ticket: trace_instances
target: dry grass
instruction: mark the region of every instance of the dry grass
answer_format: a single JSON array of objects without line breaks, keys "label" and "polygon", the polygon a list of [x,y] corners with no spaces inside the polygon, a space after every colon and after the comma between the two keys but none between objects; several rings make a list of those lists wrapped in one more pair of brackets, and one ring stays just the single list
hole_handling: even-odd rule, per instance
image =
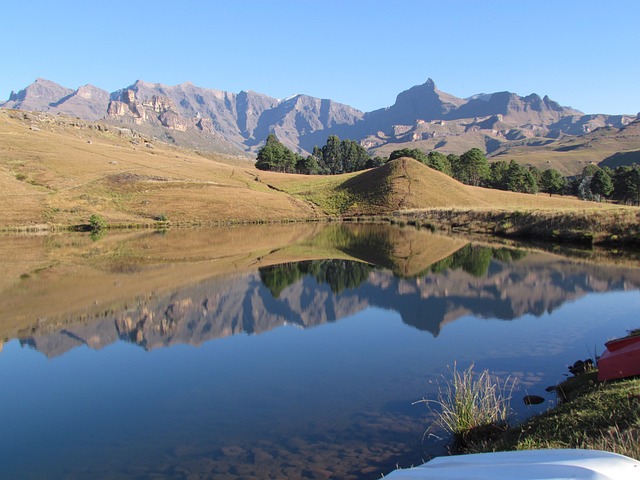
[{"label": "dry grass", "polygon": [[473,371],[473,364],[462,372],[458,371],[455,364],[449,377],[443,377],[443,383],[438,385],[438,393],[436,401],[424,399],[419,402],[427,405],[434,417],[434,425],[454,435],[458,447],[462,447],[475,441],[478,436],[484,439],[488,435],[494,434],[498,431],[506,429],[508,418],[511,413],[510,402],[515,381],[509,378],[502,383],[491,377],[489,371],[485,370],[478,374]]},{"label": "dry grass", "polygon": [[[220,155],[209,157],[157,143],[151,148],[146,148],[143,143],[106,131],[57,123],[45,115],[31,114],[25,120],[24,113],[0,110],[0,181],[5,207],[0,218],[0,227],[43,224],[66,225],[85,223],[92,213],[98,213],[111,223],[144,224],[163,212],[171,221],[198,222],[213,222],[227,220],[270,220],[313,217],[315,213],[307,203],[269,188],[255,179],[256,171],[248,160],[242,168],[237,158]],[[112,181],[119,176],[128,176],[133,180],[126,182]]]},{"label": "dry grass", "polygon": [[553,409],[532,418],[511,430],[496,442],[485,445],[484,450],[558,448],[581,448],[600,449],[623,454],[640,460],[639,438],[640,428],[640,380],[630,379],[608,383],[597,383],[597,371],[577,377],[582,380],[576,384],[567,401]]},{"label": "dry grass", "polygon": [[350,215],[366,215],[434,208],[447,208],[514,209],[523,208],[540,210],[563,209],[603,209],[605,205],[594,203],[586,203],[573,198],[543,195],[531,195],[467,186],[444,174],[430,168],[411,158],[402,158],[390,162],[379,168],[358,173],[328,177],[310,177],[272,174],[265,177],[273,186],[293,195],[302,197],[313,202],[331,214]]},{"label": "dry grass", "polygon": [[400,218],[419,224],[427,224],[445,230],[460,230],[469,232],[499,235],[509,237],[521,237],[560,242],[569,242],[585,244],[640,244],[640,209],[631,207],[602,205],[590,208],[545,209],[541,208],[517,209],[488,209],[484,208],[466,209],[444,209],[416,210],[401,212]]},{"label": "dry grass", "polygon": [[520,194],[467,186],[412,159],[402,158],[368,171],[334,176],[308,176],[257,171],[251,162],[222,155],[205,156],[156,142],[148,149],[144,140],[120,134],[118,129],[83,122],[40,114],[0,110],[0,186],[3,192],[4,207],[0,219],[0,229],[47,225],[51,227],[85,224],[92,214],[99,214],[111,224],[146,225],[165,217],[171,224],[200,225],[226,221],[263,221],[316,218],[334,215],[374,215],[430,209],[448,209],[552,211],[623,211],[624,207],[614,207],[567,198]]}]

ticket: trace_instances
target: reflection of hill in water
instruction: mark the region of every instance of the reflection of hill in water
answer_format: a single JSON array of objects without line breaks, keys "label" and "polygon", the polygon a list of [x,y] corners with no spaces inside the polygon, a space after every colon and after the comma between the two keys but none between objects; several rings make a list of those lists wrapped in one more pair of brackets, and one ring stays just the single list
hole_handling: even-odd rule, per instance
[{"label": "reflection of hill in water", "polygon": [[[84,344],[98,349],[121,338],[149,349],[183,343],[197,345],[207,341],[240,333],[258,334],[286,324],[307,328],[341,319],[372,306],[397,311],[405,323],[437,335],[444,324],[468,314],[486,318],[514,319],[526,314],[540,315],[587,293],[640,288],[640,270],[576,263],[546,254],[535,253],[515,262],[508,262],[509,250],[469,246],[429,266],[421,275],[409,278],[396,277],[391,271],[377,269],[371,265],[335,260],[267,267],[260,271],[206,280],[167,295],[150,296],[109,315],[90,318],[81,324],[69,324],[60,330],[36,326],[32,335],[23,336],[23,342],[50,356],[58,355],[76,346]],[[264,281],[270,273],[278,272],[274,285]]]}]

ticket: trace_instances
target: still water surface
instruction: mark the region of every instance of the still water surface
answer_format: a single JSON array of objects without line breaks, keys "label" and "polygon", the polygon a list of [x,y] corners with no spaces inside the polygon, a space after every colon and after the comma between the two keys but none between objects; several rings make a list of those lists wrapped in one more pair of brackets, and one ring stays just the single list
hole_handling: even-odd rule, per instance
[{"label": "still water surface", "polygon": [[[376,226],[323,225],[115,235],[94,241],[84,237],[2,239],[5,279],[0,285],[0,321],[6,341],[0,354],[0,423],[5,433],[0,440],[3,478],[116,478],[120,479],[188,478],[379,478],[397,465],[410,466],[446,451],[446,441],[423,435],[430,424],[425,405],[411,405],[418,399],[435,397],[437,384],[454,364],[490,370],[494,376],[518,378],[513,406],[518,417],[544,410],[556,400],[543,389],[564,379],[567,364],[602,352],[604,341],[638,327],[640,271],[636,266],[593,263],[526,249],[475,244],[422,231]],[[527,393],[545,396],[545,405],[526,408],[520,399]]]}]

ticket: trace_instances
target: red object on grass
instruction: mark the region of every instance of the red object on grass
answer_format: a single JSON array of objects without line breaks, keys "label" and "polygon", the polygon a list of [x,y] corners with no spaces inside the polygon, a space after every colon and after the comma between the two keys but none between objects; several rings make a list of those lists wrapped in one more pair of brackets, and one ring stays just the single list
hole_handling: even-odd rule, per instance
[{"label": "red object on grass", "polygon": [[635,335],[609,341],[605,343],[606,349],[598,361],[598,379],[602,381],[607,380],[630,377],[640,375],[640,335]]}]

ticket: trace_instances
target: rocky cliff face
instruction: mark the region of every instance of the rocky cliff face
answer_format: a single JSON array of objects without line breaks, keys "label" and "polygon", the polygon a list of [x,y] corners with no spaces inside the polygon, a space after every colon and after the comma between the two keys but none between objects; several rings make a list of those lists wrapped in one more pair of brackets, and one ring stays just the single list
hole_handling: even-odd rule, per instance
[{"label": "rocky cliff face", "polygon": [[[534,137],[555,138],[564,135],[582,135],[604,126],[623,127],[636,117],[631,116],[587,115],[534,93],[525,97],[509,92],[476,95],[465,100],[440,91],[431,79],[399,94],[394,105],[365,114],[354,108],[329,100],[300,95],[281,100],[250,91],[235,93],[198,87],[190,83],[171,86],[138,80],[130,86],[110,94],[90,85],[71,90],[44,79],[37,79],[33,84],[9,97],[0,107],[68,114],[90,120],[103,120],[116,124],[133,125],[143,132],[190,148],[255,153],[271,132],[290,148],[304,154],[310,152],[314,145],[323,145],[330,134],[358,140],[372,151],[387,146],[395,148],[406,146],[428,150],[439,149],[447,153],[460,153],[472,145],[481,147],[490,152],[511,141]],[[455,142],[451,138],[470,139]]]}]

